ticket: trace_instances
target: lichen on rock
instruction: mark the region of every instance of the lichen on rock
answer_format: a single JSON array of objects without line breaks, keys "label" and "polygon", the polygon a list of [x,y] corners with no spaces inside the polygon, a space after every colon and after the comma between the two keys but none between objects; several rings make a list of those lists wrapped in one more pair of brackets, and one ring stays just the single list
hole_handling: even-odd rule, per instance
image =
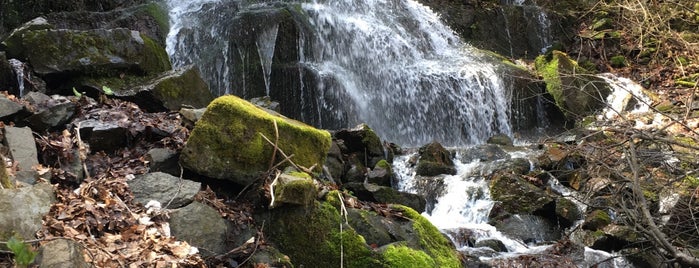
[{"label": "lichen on rock", "polygon": [[[273,146],[266,141],[262,135],[273,141],[275,140],[275,120],[277,125],[279,136],[278,144],[280,149],[288,155],[293,155],[291,159],[295,164],[309,168],[315,165],[322,165],[331,144],[330,134],[326,131],[317,129],[297,121],[267,112],[236,96],[224,96],[216,99],[210,104],[201,119],[197,122],[185,147],[182,152],[181,163],[187,168],[209,177],[230,180],[245,185],[253,181],[262,172],[266,171],[269,167],[273,152]],[[282,168],[290,164],[286,163]]]}]

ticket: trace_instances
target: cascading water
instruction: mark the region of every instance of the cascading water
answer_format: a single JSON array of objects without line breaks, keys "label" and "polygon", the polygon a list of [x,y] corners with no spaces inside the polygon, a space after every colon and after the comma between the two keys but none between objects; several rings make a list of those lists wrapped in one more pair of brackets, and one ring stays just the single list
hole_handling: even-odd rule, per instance
[{"label": "cascading water", "polygon": [[[321,127],[348,127],[364,122],[373,128],[382,138],[407,146],[415,146],[436,140],[448,145],[478,144],[496,133],[511,135],[512,130],[509,123],[511,90],[506,87],[494,63],[487,63],[485,55],[462,42],[449,28],[442,24],[434,12],[412,0],[379,0],[365,1],[329,0],[298,4],[308,17],[309,29],[301,28],[298,44],[309,49],[299,50],[298,65],[320,77],[312,84],[303,77],[299,78],[302,86],[316,91],[313,100],[316,108],[303,111],[300,117],[310,117],[314,114],[338,114],[333,118],[309,122]],[[252,77],[246,76],[247,71],[234,68],[251,68],[239,61],[251,61],[244,42],[234,43],[232,35],[239,36],[241,31],[256,32],[253,45],[257,47],[266,93],[274,98],[274,92],[289,90],[275,88],[275,70],[280,49],[274,42],[281,30],[260,25],[247,29],[231,26],[224,14],[261,7],[273,8],[275,4],[260,4],[245,6],[239,2],[222,0],[169,1],[172,28],[166,43],[175,67],[196,62],[215,93],[251,94]],[[236,81],[243,80],[244,89],[232,88]],[[304,44],[306,36],[311,44]]]},{"label": "cascading water", "polygon": [[25,75],[25,64],[20,61],[16,59],[9,59],[8,61],[16,76],[18,85],[18,89],[19,97],[21,97],[24,95],[25,85],[24,87]]}]

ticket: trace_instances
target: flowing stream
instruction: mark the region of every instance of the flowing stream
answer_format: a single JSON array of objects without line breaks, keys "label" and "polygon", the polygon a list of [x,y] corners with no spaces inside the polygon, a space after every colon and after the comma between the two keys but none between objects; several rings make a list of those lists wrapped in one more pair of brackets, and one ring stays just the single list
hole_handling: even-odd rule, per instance
[{"label": "flowing stream", "polygon": [[[496,133],[512,136],[511,117],[512,86],[505,82],[497,61],[461,41],[430,9],[413,0],[321,0],[293,4],[277,2],[248,4],[238,0],[169,0],[171,28],[167,41],[167,50],[175,67],[191,64],[197,64],[215,95],[235,94],[248,98],[259,92],[275,98],[275,92],[292,89],[277,89],[276,78],[281,59],[295,54],[294,74],[282,73],[297,83],[297,95],[302,96],[297,102],[302,111],[299,119],[307,119],[319,127],[346,127],[365,121],[381,138],[409,147],[416,147],[436,140],[448,146],[464,147],[482,143]],[[510,253],[502,255],[465,243],[456,242],[458,249],[476,254],[484,259],[505,257],[513,254],[536,253],[546,248],[508,237],[486,222],[493,204],[484,175],[491,171],[488,163],[457,161],[458,174],[444,177],[442,182],[446,190],[436,197],[433,206],[424,215],[448,235],[466,229],[478,240],[496,239],[502,242]],[[307,27],[298,26],[293,50],[278,45],[288,39],[288,23],[273,21],[269,23],[245,23],[245,17],[278,8],[302,13],[307,20]],[[406,164],[407,158],[398,158],[395,164],[401,178],[398,189],[416,193],[414,172]],[[585,250],[586,259],[604,258],[608,253]],[[263,79],[263,90],[255,89],[256,79]],[[550,44],[549,36],[544,38],[542,49]],[[253,71],[261,71],[262,76],[255,77]],[[259,66],[250,66],[258,57]],[[538,114],[540,121],[546,122],[545,116]],[[538,17],[542,24],[546,23],[545,17]],[[543,236],[536,242],[545,242],[547,238]]]}]

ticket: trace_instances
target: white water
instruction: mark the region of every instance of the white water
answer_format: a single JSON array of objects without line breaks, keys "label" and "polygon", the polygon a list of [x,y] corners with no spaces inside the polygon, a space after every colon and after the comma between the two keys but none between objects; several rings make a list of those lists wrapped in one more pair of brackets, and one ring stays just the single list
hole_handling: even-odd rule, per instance
[{"label": "white water", "polygon": [[256,41],[256,45],[262,68],[264,76],[265,90],[267,97],[270,93],[270,84],[273,58],[278,31],[279,25],[275,23],[274,25],[264,30],[258,37]]},{"label": "white water", "polygon": [[653,102],[649,97],[644,94],[642,86],[635,82],[627,78],[619,77],[608,73],[597,75],[606,81],[611,87],[612,91],[607,98],[608,107],[604,109],[599,119],[611,119],[619,117],[625,118],[626,114],[639,114],[648,112],[650,110],[649,105]]},{"label": "white water", "polygon": [[[467,230],[473,240],[478,241],[489,239],[496,239],[503,242],[508,252],[498,253],[486,248],[474,248],[470,245],[459,243],[457,239],[451,238],[459,250],[474,255],[479,256],[482,261],[487,262],[494,259],[514,257],[520,255],[541,253],[547,249],[550,245],[529,245],[519,239],[514,239],[502,233],[488,223],[489,215],[494,203],[490,196],[488,181],[484,177],[492,173],[496,162],[481,162],[477,160],[470,163],[461,163],[458,151],[454,161],[457,169],[457,175],[443,175],[444,190],[431,211],[426,211],[422,214],[447,235],[457,233],[461,230]],[[402,191],[421,194],[419,178],[415,176],[415,170],[408,165],[409,159],[416,157],[416,153],[397,157],[394,161],[394,168],[399,179],[396,188]],[[586,267],[590,265],[599,263],[597,267],[632,267],[622,258],[614,258],[614,254],[585,247],[584,262],[576,263],[580,267]],[[586,206],[579,201],[578,193],[565,187],[552,178],[549,182],[549,186],[554,192],[571,199],[583,212]],[[510,153],[511,158],[535,158],[538,152],[522,149]],[[572,227],[582,223],[582,219]],[[537,223],[531,222],[533,228]],[[531,230],[536,233],[541,230]],[[542,238],[547,234],[541,234]]]},{"label": "white water", "polygon": [[19,97],[23,97],[25,89],[24,83],[25,79],[25,64],[20,61],[16,59],[9,59],[8,61],[16,76],[17,81],[18,85]]}]

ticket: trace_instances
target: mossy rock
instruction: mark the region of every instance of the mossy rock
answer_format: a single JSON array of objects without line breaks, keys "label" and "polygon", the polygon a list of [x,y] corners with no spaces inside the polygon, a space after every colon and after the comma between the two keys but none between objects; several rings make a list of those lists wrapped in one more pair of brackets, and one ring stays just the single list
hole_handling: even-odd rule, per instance
[{"label": "mossy rock", "polygon": [[519,175],[506,172],[498,172],[492,175],[489,187],[493,200],[500,202],[500,207],[507,212],[513,214],[530,214],[538,210],[542,209],[547,205],[554,201],[553,197],[545,191],[530,183]]},{"label": "mossy rock", "polygon": [[416,170],[416,174],[422,176],[434,176],[442,174],[447,174],[452,175],[456,174],[456,169],[453,162],[451,153],[440,144],[436,142],[434,142],[424,146],[419,149],[419,158]]},{"label": "mossy rock", "polygon": [[[273,242],[279,250],[287,254],[290,258],[292,263],[298,266],[311,267],[339,267],[342,253],[344,260],[344,267],[383,267],[380,256],[369,247],[362,236],[356,233],[354,229],[344,223],[344,218],[330,202],[316,202],[309,207],[291,207],[284,209],[275,209],[270,212],[268,221],[269,225],[265,226],[268,240]],[[339,228],[342,223],[342,232]]]},{"label": "mossy rock", "polygon": [[290,175],[291,174],[281,174],[277,180],[277,184],[273,187],[275,200],[274,207],[279,203],[283,203],[306,206],[311,204],[315,200],[317,193],[317,187],[313,180],[307,177]]},{"label": "mossy rock", "polygon": [[397,205],[393,205],[392,208],[399,210],[403,213],[403,215],[413,221],[413,228],[419,240],[418,243],[421,249],[435,261],[437,267],[461,267],[461,263],[456,250],[453,244],[431,223],[424,217],[414,210],[408,207]]},{"label": "mossy rock", "polygon": [[559,51],[553,51],[549,57],[543,55],[536,58],[535,65],[537,70],[543,78],[546,83],[546,90],[554,99],[556,104],[564,113],[568,119],[576,120],[592,114],[606,106],[606,98],[611,91],[608,84],[581,67],[564,53]]},{"label": "mossy rock", "polygon": [[343,129],[335,133],[334,137],[339,140],[342,140],[346,150],[342,150],[344,154],[356,154],[363,162],[366,160],[369,167],[376,165],[380,160],[384,159],[384,149],[381,140],[375,132],[366,124],[362,124],[350,129]]},{"label": "mossy rock", "polygon": [[19,55],[11,55],[14,57],[28,60],[38,74],[47,74],[77,72],[94,75],[117,76],[121,73],[150,74],[156,74],[170,69],[171,67],[168,56],[163,47],[150,38],[135,31],[121,28],[115,29],[101,29],[81,31],[60,29],[32,30],[26,31],[21,37],[21,48],[16,50],[24,52]]},{"label": "mossy rock", "polygon": [[[295,164],[310,168],[315,165],[322,165],[332,142],[328,131],[316,129],[300,122],[267,112],[238,97],[230,95],[217,98],[210,104],[202,117],[196,124],[184,148],[180,159],[183,166],[200,174],[214,178],[230,180],[243,185],[247,185],[256,179],[259,174],[269,169],[274,147],[266,141],[262,135],[273,141],[275,140],[275,120],[277,125],[279,134],[278,147],[288,155],[294,155],[291,159]],[[281,154],[277,153],[277,162],[281,159]],[[290,164],[285,163],[282,168]]]},{"label": "mossy rock", "polygon": [[602,210],[594,210],[586,216],[582,227],[587,230],[596,231],[610,224],[611,223],[611,219],[609,215],[606,211]]},{"label": "mossy rock", "polygon": [[582,215],[576,204],[570,200],[563,197],[558,197],[556,200],[556,205],[555,212],[558,218],[560,224],[562,228],[567,228],[571,226],[578,220],[582,217]]},{"label": "mossy rock", "polygon": [[176,70],[169,71],[161,74],[157,77],[141,86],[123,90],[114,89],[114,95],[121,97],[131,97],[131,100],[147,110],[152,111],[168,110],[173,111],[179,110],[183,105],[198,108],[206,107],[214,98],[207,84],[201,77],[199,70],[192,65],[188,65]]},{"label": "mossy rock", "polygon": [[433,267],[439,267],[434,259],[423,251],[416,250],[398,243],[389,245],[383,249],[382,255],[388,267],[414,268]]}]

